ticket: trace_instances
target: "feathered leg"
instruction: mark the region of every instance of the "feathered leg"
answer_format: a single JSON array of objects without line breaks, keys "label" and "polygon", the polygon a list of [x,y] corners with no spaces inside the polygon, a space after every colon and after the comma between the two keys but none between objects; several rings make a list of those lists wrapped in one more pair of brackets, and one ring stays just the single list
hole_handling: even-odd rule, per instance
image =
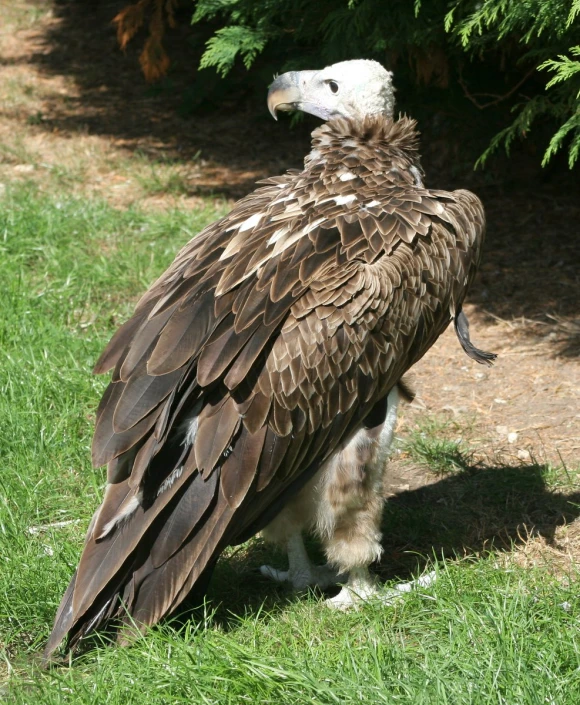
[{"label": "feathered leg", "polygon": [[279,545],[288,551],[288,570],[282,571],[268,565],[261,566],[260,571],[266,577],[280,583],[290,583],[294,589],[299,590],[317,586],[322,589],[338,583],[342,577],[329,565],[317,566],[310,561],[303,540],[303,531],[308,529],[315,517],[316,493],[316,478],[306,486],[262,532],[263,537],[268,541]]},{"label": "feathered leg", "polygon": [[322,492],[318,506],[317,527],[325,545],[326,554],[330,564],[337,566],[338,570],[348,574],[348,579],[340,592],[326,602],[333,608],[346,609],[372,597],[388,603],[417,587],[426,587],[434,581],[434,574],[422,576],[419,580],[399,585],[387,592],[379,590],[376,578],[369,572],[369,565],[380,558],[382,551],[380,526],[384,501],[384,477],[387,466],[387,461],[396,423],[397,409],[400,397],[406,395],[406,388],[395,387],[388,395],[385,408],[370,416],[367,423],[329,463],[322,480]]},{"label": "feathered leg", "polygon": [[373,419],[359,431],[339,453],[335,454],[329,463],[322,479],[322,489],[317,518],[317,530],[323,541],[328,561],[349,576],[346,584],[337,596],[327,601],[330,606],[338,606],[367,598],[376,592],[375,582],[369,573],[368,566],[380,558],[382,551],[380,526],[383,507],[383,477],[386,469],[388,452],[393,438],[399,394],[396,388],[388,396],[386,402]]},{"label": "feathered leg", "polygon": [[[316,585],[322,588],[338,583],[350,573],[361,596],[369,592],[372,582],[367,566],[379,558],[382,552],[380,526],[383,503],[383,475],[396,421],[399,392],[397,387],[385,399],[378,403],[369,416],[365,425],[329,459],[317,474],[263,532],[264,538],[288,550],[289,569],[281,571],[267,565],[260,567],[263,575],[278,582],[290,582],[295,589]],[[310,562],[303,543],[302,532],[314,529],[325,545],[328,564],[324,566],[315,566]]]},{"label": "feathered leg", "polygon": [[[424,587],[434,581],[434,574],[425,575],[417,581],[402,584],[387,593],[379,590],[376,580],[369,571],[369,565],[380,558],[382,551],[380,526],[384,501],[384,476],[396,421],[398,404],[401,397],[410,402],[413,396],[404,383],[399,383],[382,402],[377,404],[360,430],[330,458],[316,475],[263,532],[264,538],[288,550],[289,569],[283,572],[267,565],[261,567],[262,575],[278,582],[288,582],[296,589],[317,585],[323,589],[347,579],[340,593],[327,601],[327,605],[343,609],[355,605],[358,601],[376,597],[388,602],[417,586]],[[302,537],[303,532],[314,529],[323,541],[328,562],[325,566],[314,566],[307,556]]]}]

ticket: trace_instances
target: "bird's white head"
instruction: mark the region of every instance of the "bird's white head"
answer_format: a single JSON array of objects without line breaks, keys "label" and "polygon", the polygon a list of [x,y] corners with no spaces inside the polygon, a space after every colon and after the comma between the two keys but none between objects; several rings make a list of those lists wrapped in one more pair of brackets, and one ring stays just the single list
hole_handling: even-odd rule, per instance
[{"label": "bird's white head", "polygon": [[307,71],[289,72],[277,77],[271,85],[268,95],[268,108],[275,119],[277,111],[298,110],[312,114],[325,120],[340,117],[360,119],[373,115],[393,116],[394,106],[394,88],[392,82],[392,74],[376,61],[366,60],[352,60],[334,64],[319,71]]}]

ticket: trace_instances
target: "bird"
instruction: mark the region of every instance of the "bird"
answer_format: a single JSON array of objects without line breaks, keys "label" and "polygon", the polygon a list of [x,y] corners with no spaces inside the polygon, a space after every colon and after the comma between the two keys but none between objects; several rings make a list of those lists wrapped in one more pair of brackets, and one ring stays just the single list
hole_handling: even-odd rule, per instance
[{"label": "bird", "polygon": [[[175,611],[192,591],[203,594],[218,557],[227,546],[238,545],[258,533],[288,549],[289,571],[262,566],[262,574],[297,587],[344,582],[334,606],[353,604],[378,590],[368,567],[380,556],[381,486],[400,399],[411,396],[403,377],[453,321],[462,347],[475,361],[490,365],[495,356],[473,346],[462,305],[479,263],[485,228],[484,208],[478,197],[466,190],[433,190],[424,186],[416,121],[402,115],[395,119],[393,74],[376,61],[360,59],[336,63],[321,70],[287,72],[275,78],[268,91],[267,105],[274,118],[282,111],[303,111],[321,119],[302,169],[265,179],[224,217],[206,227],[177,253],[175,260],[139,300],[132,316],[118,329],[96,364],[95,373],[114,372],[97,410],[92,452],[93,466],[108,465],[104,497],[90,523],[79,563],[59,606],[44,655],[48,660],[64,641],[70,650],[94,630],[108,630],[123,644],[131,627],[143,630]],[[321,538],[328,563],[313,567],[304,549],[303,534],[311,530]]]}]

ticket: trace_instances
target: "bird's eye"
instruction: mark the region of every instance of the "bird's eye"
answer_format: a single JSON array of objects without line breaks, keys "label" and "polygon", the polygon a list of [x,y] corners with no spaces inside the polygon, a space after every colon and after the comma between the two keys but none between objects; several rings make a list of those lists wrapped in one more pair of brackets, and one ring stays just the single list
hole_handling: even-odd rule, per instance
[{"label": "bird's eye", "polygon": [[336,81],[330,80],[329,82],[328,80],[328,85],[332,93],[335,94],[338,92],[339,88],[339,87]]}]

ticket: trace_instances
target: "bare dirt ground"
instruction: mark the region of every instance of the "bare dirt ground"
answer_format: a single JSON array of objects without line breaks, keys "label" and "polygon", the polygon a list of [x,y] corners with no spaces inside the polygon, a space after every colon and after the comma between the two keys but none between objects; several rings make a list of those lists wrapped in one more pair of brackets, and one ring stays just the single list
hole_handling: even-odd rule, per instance
[{"label": "bare dirt ground", "polygon": [[[0,0],[0,191],[7,180],[34,179],[44,188],[100,196],[121,209],[134,203],[153,208],[174,206],[195,209],[201,196],[236,198],[249,191],[257,179],[299,165],[308,145],[306,128],[292,131],[233,98],[220,112],[186,117],[180,113],[182,89],[195,92],[195,63],[200,48],[192,45],[190,62],[182,51],[168,88],[148,88],[139,72],[136,49],[123,54],[119,51],[110,19],[125,2],[60,3],[38,0]],[[580,239],[580,191],[572,176],[543,181],[522,176],[519,182],[486,184],[469,173],[462,178],[445,176],[445,151],[426,150],[427,183],[440,189],[461,184],[479,192],[488,213],[488,238],[482,268],[465,308],[477,346],[499,354],[493,369],[479,366],[465,356],[450,329],[411,373],[418,399],[402,413],[401,433],[430,413],[451,422],[447,429],[474,449],[473,462],[494,471],[510,472],[528,469],[530,486],[538,479],[534,469],[547,465],[578,471],[580,454]],[[390,494],[413,493],[427,502],[447,502],[450,495],[424,495],[437,477],[409,461],[404,453],[393,462]],[[521,540],[522,555],[535,555],[535,546],[552,544],[557,527],[562,542],[557,555],[567,556],[573,543],[580,550],[578,523],[562,528],[576,517],[552,502],[550,510],[559,515],[537,541]],[[543,523],[527,514],[506,533],[506,540],[514,540],[522,524],[528,527]],[[413,549],[428,549],[419,541]],[[170,41],[184,41],[176,33]]]}]

